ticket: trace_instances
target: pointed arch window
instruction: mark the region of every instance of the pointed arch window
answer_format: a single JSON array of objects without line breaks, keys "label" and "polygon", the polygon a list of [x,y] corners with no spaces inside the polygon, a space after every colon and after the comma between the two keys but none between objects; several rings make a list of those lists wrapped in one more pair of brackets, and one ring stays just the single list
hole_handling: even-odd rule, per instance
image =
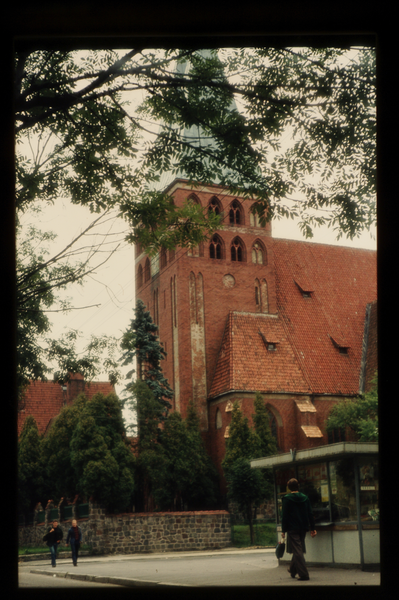
[{"label": "pointed arch window", "polygon": [[240,238],[234,238],[231,245],[231,260],[234,261],[243,262],[244,260],[245,254],[244,249],[244,245]]},{"label": "pointed arch window", "polygon": [[220,204],[216,197],[213,197],[210,201],[208,207],[208,212],[214,212],[215,214],[219,214],[221,213],[221,209]]},{"label": "pointed arch window", "polygon": [[221,259],[222,257],[222,243],[220,238],[218,235],[214,235],[211,240],[209,247],[209,255],[211,259]]},{"label": "pointed arch window", "polygon": [[260,241],[256,240],[252,247],[252,263],[255,264],[267,264],[266,251],[263,245]]},{"label": "pointed arch window", "polygon": [[137,275],[137,287],[140,288],[143,284],[143,268],[141,264],[140,264],[138,268]]},{"label": "pointed arch window", "polygon": [[191,193],[187,199],[188,202],[192,202],[191,203],[200,205],[201,204],[199,199],[197,195],[193,193],[192,194]]},{"label": "pointed arch window", "polygon": [[260,280],[255,278],[255,308],[257,312],[267,313],[269,309],[268,304],[268,292],[267,283],[265,279]]},{"label": "pointed arch window", "polygon": [[277,420],[274,414],[267,407],[267,411],[269,419],[269,425],[271,433],[275,440],[278,447],[278,427]]},{"label": "pointed arch window", "polygon": [[147,258],[145,263],[144,272],[144,281],[147,282],[149,281],[151,277],[151,273],[150,262],[148,258]]},{"label": "pointed arch window", "polygon": [[237,200],[234,200],[231,205],[230,207],[229,214],[229,221],[230,225],[238,225],[243,223],[243,213],[242,208],[240,204]]},{"label": "pointed arch window", "polygon": [[165,248],[161,248],[160,253],[160,265],[161,269],[167,266],[167,253]]}]

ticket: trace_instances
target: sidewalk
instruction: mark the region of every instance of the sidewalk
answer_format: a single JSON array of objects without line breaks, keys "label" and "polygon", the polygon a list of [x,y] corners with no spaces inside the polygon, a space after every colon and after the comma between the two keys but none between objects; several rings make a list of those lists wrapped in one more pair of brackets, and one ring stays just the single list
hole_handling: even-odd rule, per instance
[{"label": "sidewalk", "polygon": [[21,564],[20,568],[36,574],[75,579],[97,583],[112,583],[127,587],[158,587],[162,586],[193,587],[220,586],[224,587],[235,586],[293,586],[297,588],[305,586],[380,586],[380,573],[343,568],[309,566],[310,581],[301,582],[289,576],[286,565],[279,565],[273,549],[247,549],[239,550],[234,548],[204,552],[95,556],[80,558],[77,567],[73,566],[70,559],[58,559],[56,568],[51,568],[50,564],[45,565],[41,562]]}]

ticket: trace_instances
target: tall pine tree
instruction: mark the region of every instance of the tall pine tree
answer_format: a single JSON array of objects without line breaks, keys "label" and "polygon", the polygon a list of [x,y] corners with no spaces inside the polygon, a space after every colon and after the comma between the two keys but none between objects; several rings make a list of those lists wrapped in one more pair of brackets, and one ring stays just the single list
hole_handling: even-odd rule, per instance
[{"label": "tall pine tree", "polygon": [[[140,299],[136,301],[135,316],[130,326],[123,335],[121,345],[123,352],[121,360],[123,366],[133,365],[136,359],[137,369],[137,379],[144,381],[148,386],[161,409],[161,421],[165,419],[171,407],[169,400],[173,398],[173,391],[169,385],[168,380],[164,377],[161,366],[161,361],[166,357],[166,352],[162,347],[156,334],[158,327],[153,322],[150,314]],[[130,398],[126,401],[136,407],[136,402],[134,397],[133,376],[136,372],[134,368],[128,372],[126,377],[130,380],[125,389]]]}]

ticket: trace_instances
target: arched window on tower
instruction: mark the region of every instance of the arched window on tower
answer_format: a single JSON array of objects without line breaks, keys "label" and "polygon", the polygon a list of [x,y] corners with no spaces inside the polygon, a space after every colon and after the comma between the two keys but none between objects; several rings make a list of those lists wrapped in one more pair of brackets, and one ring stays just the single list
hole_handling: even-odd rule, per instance
[{"label": "arched window on tower", "polygon": [[252,263],[257,264],[267,264],[266,255],[266,251],[262,243],[258,240],[256,240],[252,248]]},{"label": "arched window on tower", "polygon": [[230,225],[235,225],[242,224],[243,222],[243,213],[242,208],[240,204],[237,200],[234,200],[231,205],[230,207],[229,214],[229,221]]},{"label": "arched window on tower", "polygon": [[167,266],[167,253],[165,248],[161,248],[160,253],[160,265],[161,269]]},{"label": "arched window on tower", "polygon": [[208,207],[208,212],[213,212],[216,214],[221,214],[221,207],[219,202],[216,197],[212,197],[210,201]]},{"label": "arched window on tower", "polygon": [[137,275],[137,287],[140,288],[143,284],[143,269],[141,263],[138,268]]},{"label": "arched window on tower", "polygon": [[212,259],[221,259],[222,257],[222,243],[221,238],[217,235],[215,234],[212,238],[210,243],[209,246],[209,257]]},{"label": "arched window on tower", "polygon": [[191,193],[187,199],[187,201],[196,204],[201,205],[200,201],[198,197],[195,193]]},{"label": "arched window on tower", "polygon": [[240,262],[244,261],[245,255],[243,242],[239,239],[241,238],[235,237],[231,244],[231,260]]},{"label": "arched window on tower", "polygon": [[148,258],[147,258],[145,263],[144,272],[144,281],[147,282],[149,281],[151,277],[151,273],[150,262]]},{"label": "arched window on tower", "polygon": [[260,218],[258,214],[251,211],[250,210],[249,216],[250,226],[253,227],[262,227],[261,223],[260,222]]},{"label": "arched window on tower", "polygon": [[255,279],[254,292],[255,290],[255,308],[256,312],[268,313],[269,308],[268,305],[268,292],[267,283],[264,277],[260,282],[259,279]]}]

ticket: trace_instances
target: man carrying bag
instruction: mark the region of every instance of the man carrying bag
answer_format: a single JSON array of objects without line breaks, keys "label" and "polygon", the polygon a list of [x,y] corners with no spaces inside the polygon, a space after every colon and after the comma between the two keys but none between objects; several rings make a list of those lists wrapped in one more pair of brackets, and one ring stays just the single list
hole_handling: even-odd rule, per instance
[{"label": "man carrying bag", "polygon": [[52,526],[48,531],[43,538],[43,541],[46,541],[49,547],[51,555],[51,559],[52,567],[56,567],[56,562],[57,552],[60,542],[63,537],[63,533],[62,529],[58,525],[58,521],[54,520],[52,523]]},{"label": "man carrying bag", "polygon": [[282,500],[282,540],[288,532],[287,552],[292,553],[292,559],[288,571],[293,579],[298,574],[298,580],[309,580],[309,576],[304,557],[306,532],[310,530],[311,537],[316,536],[315,523],[313,513],[309,499],[305,494],[299,492],[299,485],[297,479],[290,479],[287,484],[290,493],[286,494]]}]

